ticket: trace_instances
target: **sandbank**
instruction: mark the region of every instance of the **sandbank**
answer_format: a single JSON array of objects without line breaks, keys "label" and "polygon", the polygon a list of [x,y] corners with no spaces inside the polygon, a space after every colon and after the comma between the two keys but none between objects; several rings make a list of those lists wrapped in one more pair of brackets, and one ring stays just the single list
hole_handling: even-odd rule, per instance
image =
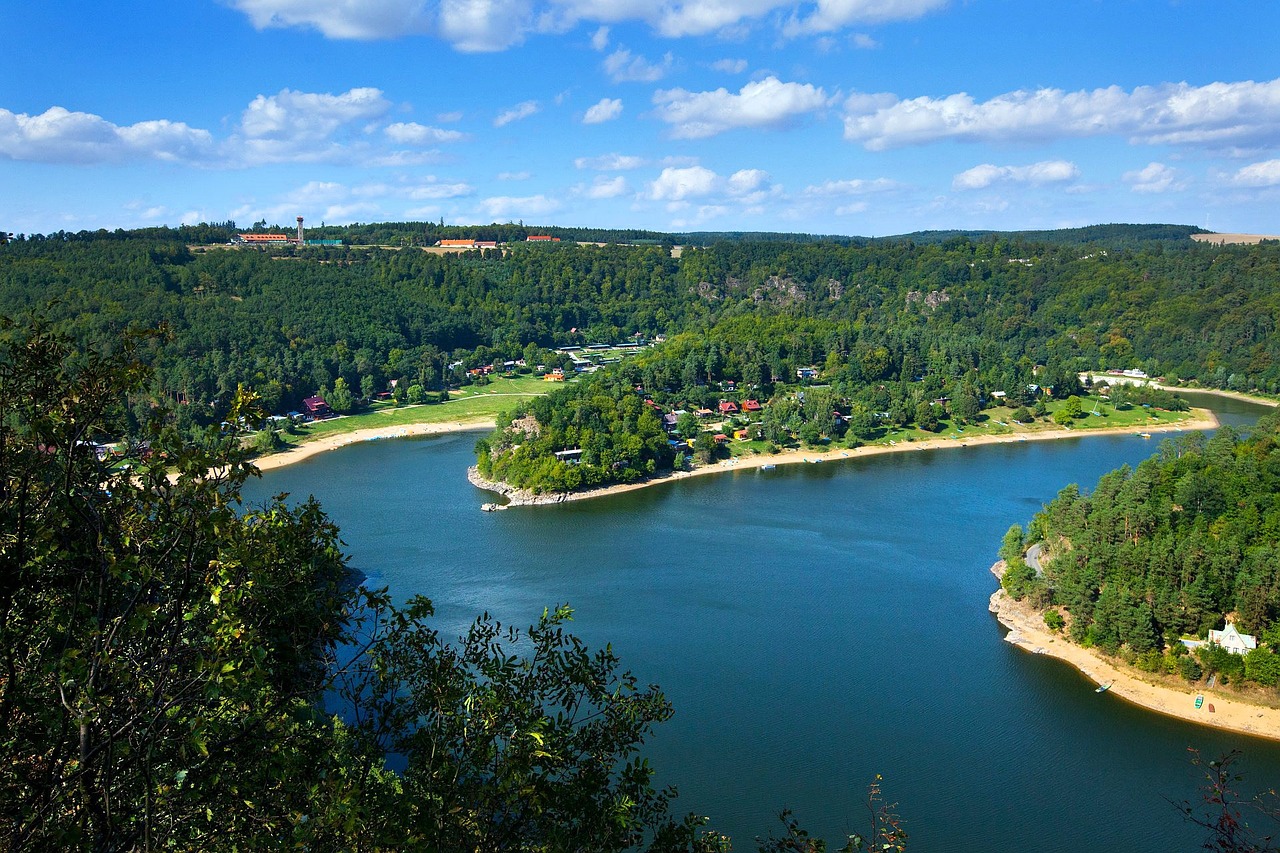
[{"label": "sandbank", "polygon": [[[1045,625],[1042,614],[1025,603],[1014,601],[1000,588],[990,598],[990,610],[1002,624],[1011,630],[1005,640],[1028,652],[1047,655],[1067,662],[1097,685],[1109,684],[1108,693],[1146,709],[1193,723],[1267,739],[1280,740],[1280,709],[1252,704],[1237,696],[1201,684],[1176,686],[1174,681],[1164,681],[1097,652],[1077,645],[1062,635],[1050,632]],[[991,570],[999,578],[1004,572],[1004,561],[998,561]],[[1204,696],[1202,706],[1197,709],[1195,703],[1196,696]]]},{"label": "sandbank", "polygon": [[445,422],[409,424],[368,428],[346,433],[305,441],[294,447],[253,459],[251,463],[261,471],[272,470],[305,460],[319,454],[353,444],[377,440],[411,437],[477,430],[493,429],[496,423],[492,417],[472,420],[463,419]]},{"label": "sandbank", "polygon": [[1135,435],[1215,429],[1220,423],[1209,410],[1194,409],[1192,418],[1176,424],[1088,429],[1056,429],[928,439],[921,441],[901,441],[891,445],[866,445],[855,449],[789,450],[777,453],[738,457],[684,471],[654,476],[639,481],[565,493],[535,494],[483,479],[474,467],[468,471],[469,480],[477,487],[504,495],[508,502],[504,505],[485,505],[489,509],[558,503],[602,497],[694,477],[773,466],[822,463],[849,458],[862,458],[886,454],[962,448],[973,446],[1121,434]]}]

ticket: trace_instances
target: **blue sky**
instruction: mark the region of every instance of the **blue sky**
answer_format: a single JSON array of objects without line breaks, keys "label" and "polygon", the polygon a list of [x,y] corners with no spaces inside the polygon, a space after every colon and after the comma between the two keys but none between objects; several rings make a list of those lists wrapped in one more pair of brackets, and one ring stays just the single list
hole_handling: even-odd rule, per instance
[{"label": "blue sky", "polygon": [[804,0],[212,0],[31,3],[0,3],[0,227],[20,233],[209,221],[335,223],[418,220],[686,229],[801,231],[872,236],[940,228],[1057,228],[1109,222],[1174,222],[1227,231],[1280,234],[1280,4],[1266,0]]}]

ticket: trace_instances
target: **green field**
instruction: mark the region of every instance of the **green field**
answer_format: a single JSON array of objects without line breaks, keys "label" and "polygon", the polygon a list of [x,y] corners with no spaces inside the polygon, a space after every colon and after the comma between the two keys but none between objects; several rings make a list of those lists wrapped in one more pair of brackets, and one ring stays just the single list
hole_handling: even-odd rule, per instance
[{"label": "green field", "polygon": [[300,428],[299,435],[284,437],[294,443],[369,429],[427,423],[492,420],[501,411],[508,410],[529,399],[549,392],[560,385],[538,378],[518,376],[513,378],[492,378],[487,385],[473,385],[450,393],[450,401],[436,404],[396,406],[391,403],[377,403],[367,412],[308,424]]}]

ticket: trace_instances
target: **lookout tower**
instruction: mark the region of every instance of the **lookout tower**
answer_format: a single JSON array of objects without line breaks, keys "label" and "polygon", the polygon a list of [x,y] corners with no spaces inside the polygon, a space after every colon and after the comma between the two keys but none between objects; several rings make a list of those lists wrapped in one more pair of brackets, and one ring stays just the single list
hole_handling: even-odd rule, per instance
[{"label": "lookout tower", "polygon": [[298,244],[301,245],[304,243],[304,229],[303,225],[304,219],[302,216],[297,216],[297,235],[296,239]]}]

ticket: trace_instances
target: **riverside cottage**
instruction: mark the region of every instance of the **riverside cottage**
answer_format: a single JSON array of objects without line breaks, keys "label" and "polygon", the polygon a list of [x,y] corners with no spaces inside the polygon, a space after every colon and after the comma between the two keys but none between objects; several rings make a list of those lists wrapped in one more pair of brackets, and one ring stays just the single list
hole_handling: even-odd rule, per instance
[{"label": "riverside cottage", "polygon": [[1233,623],[1227,623],[1223,630],[1210,630],[1206,641],[1187,639],[1180,641],[1189,649],[1195,649],[1208,644],[1217,645],[1232,654],[1243,655],[1257,648],[1256,636],[1240,633]]},{"label": "riverside cottage", "polygon": [[306,397],[302,402],[303,408],[307,416],[315,420],[319,420],[328,418],[334,415],[326,401],[322,398],[318,396]]},{"label": "riverside cottage", "polygon": [[1210,630],[1208,636],[1208,642],[1219,645],[1225,650],[1233,654],[1242,655],[1257,648],[1257,642],[1255,636],[1240,633],[1233,623],[1227,623],[1223,630]]}]

